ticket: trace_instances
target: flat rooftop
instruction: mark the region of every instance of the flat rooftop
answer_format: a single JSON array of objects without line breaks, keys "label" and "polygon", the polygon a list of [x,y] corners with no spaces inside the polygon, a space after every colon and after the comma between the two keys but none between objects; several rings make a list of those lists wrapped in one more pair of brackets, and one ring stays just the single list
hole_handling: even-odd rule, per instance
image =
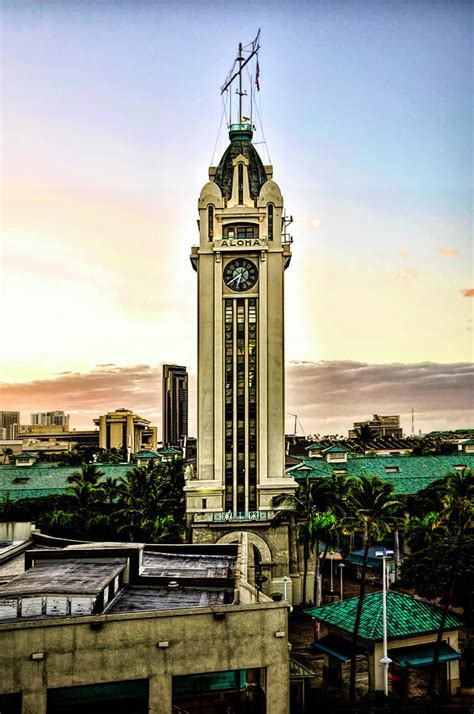
[{"label": "flat rooftop", "polygon": [[47,594],[54,594],[97,595],[110,581],[124,570],[126,563],[125,559],[82,559],[40,561],[32,568],[17,576],[0,586],[0,598],[12,596],[23,596]]},{"label": "flat rooftop", "polygon": [[224,589],[211,589],[184,587],[169,588],[165,587],[151,587],[134,585],[126,587],[124,591],[108,612],[114,612],[159,611],[205,607],[224,604],[232,602],[232,592],[228,592]]},{"label": "flat rooftop", "polygon": [[236,558],[232,555],[200,553],[180,553],[175,554],[167,552],[151,551],[144,550],[141,573],[144,576],[179,578],[179,577],[194,578],[233,578],[235,574],[235,564]]}]

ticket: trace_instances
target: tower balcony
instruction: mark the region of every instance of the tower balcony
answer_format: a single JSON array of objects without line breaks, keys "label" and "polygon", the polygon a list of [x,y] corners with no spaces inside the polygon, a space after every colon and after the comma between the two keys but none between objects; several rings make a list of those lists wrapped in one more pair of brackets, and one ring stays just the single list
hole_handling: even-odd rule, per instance
[{"label": "tower balcony", "polygon": [[276,512],[277,511],[269,509],[267,510],[249,511],[231,512],[233,511],[203,512],[194,512],[194,523],[208,523],[231,524],[241,523],[262,522],[268,522],[272,520]]}]

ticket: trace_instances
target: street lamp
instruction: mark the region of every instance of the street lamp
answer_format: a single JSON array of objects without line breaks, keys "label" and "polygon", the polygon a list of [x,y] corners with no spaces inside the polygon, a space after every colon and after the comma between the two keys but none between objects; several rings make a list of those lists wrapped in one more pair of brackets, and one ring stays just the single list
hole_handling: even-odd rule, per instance
[{"label": "street lamp", "polygon": [[340,578],[340,599],[342,602],[343,598],[343,570],[345,566],[344,563],[339,563],[338,568],[339,566]]},{"label": "street lamp", "polygon": [[384,669],[384,692],[387,697],[388,695],[388,670],[389,666],[392,661],[388,656],[387,645],[387,610],[386,606],[387,590],[387,565],[386,561],[393,556],[393,551],[385,549],[382,551],[376,551],[375,556],[382,559],[382,582],[383,586],[382,597],[382,606],[383,610],[382,614],[383,618],[383,657],[379,660]]}]

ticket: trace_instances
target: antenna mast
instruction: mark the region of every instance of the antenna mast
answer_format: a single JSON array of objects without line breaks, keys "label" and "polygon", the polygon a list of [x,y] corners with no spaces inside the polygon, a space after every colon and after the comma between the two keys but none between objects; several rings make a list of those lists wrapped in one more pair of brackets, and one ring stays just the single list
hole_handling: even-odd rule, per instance
[{"label": "antenna mast", "polygon": [[[239,43],[238,50],[238,55],[230,72],[224,84],[221,88],[221,96],[238,76],[239,83],[236,92],[239,97],[239,114],[237,120],[238,125],[242,123],[242,97],[247,95],[247,92],[242,89],[242,70],[257,53],[260,48],[259,40],[260,36],[260,30],[259,28],[256,38],[251,44],[251,48],[249,56],[246,58],[243,57],[243,47],[241,42]],[[238,68],[234,73],[234,71],[237,62]],[[232,121],[232,117],[230,115],[230,121]]]}]

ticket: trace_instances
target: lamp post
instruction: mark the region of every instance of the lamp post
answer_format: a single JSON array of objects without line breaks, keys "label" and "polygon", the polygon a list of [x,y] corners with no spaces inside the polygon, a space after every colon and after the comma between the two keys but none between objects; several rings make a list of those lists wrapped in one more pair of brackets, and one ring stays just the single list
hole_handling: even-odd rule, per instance
[{"label": "lamp post", "polygon": [[340,578],[340,599],[342,602],[343,598],[343,570],[345,566],[344,563],[339,563],[338,568],[339,566]]},{"label": "lamp post", "polygon": [[393,555],[393,551],[385,549],[382,551],[376,551],[376,557],[382,559],[382,583],[383,587],[382,596],[382,607],[383,629],[383,656],[380,661],[384,669],[384,692],[387,697],[388,695],[388,672],[389,666],[392,661],[388,656],[387,645],[387,610],[386,606],[387,592],[387,559],[390,559]]},{"label": "lamp post", "polygon": [[333,556],[333,552],[331,552],[331,557],[329,561],[330,563],[330,591],[332,595],[334,588],[333,570],[334,564],[332,556]]}]

